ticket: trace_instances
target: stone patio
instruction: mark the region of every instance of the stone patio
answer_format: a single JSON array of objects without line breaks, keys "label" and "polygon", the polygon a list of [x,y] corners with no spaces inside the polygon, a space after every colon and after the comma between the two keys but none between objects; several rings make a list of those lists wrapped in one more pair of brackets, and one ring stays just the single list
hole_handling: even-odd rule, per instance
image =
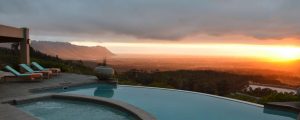
[{"label": "stone patio", "polygon": [[61,87],[68,86],[73,86],[87,84],[95,83],[97,82],[97,78],[95,76],[85,75],[76,74],[68,73],[61,73],[60,75],[52,77],[53,78],[42,80],[44,81],[38,82],[19,82],[11,81],[1,82],[0,85],[0,101],[7,99],[18,97],[21,97],[34,94],[30,91],[34,90],[45,89]]}]

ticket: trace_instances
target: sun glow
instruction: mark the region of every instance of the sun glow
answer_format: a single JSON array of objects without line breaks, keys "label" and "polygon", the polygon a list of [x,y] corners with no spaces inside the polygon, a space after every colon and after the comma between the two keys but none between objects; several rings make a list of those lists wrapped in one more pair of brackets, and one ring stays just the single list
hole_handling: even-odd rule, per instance
[{"label": "sun glow", "polygon": [[273,47],[269,48],[268,53],[269,51],[270,55],[269,59],[273,61],[284,61],[282,62],[289,61],[294,61],[300,59],[300,48],[292,47],[274,47],[272,48]]},{"label": "sun glow", "polygon": [[300,47],[292,46],[268,45],[243,44],[231,44],[209,43],[194,43],[196,44],[188,43],[184,44],[174,43],[112,43],[108,43],[86,42],[71,42],[76,45],[93,46],[97,46],[98,45],[107,47],[108,49],[117,54],[154,54],[183,55],[206,56],[212,56],[241,57],[245,57],[261,59],[266,61],[279,62],[289,62],[297,60],[300,60]]}]

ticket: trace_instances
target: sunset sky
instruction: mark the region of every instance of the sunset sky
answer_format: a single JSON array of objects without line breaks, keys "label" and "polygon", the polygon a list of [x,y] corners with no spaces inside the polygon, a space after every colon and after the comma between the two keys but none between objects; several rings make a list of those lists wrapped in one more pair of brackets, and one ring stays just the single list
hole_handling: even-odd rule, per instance
[{"label": "sunset sky", "polygon": [[71,0],[67,1],[57,0],[0,0],[0,24],[30,28],[31,39],[36,40],[70,42],[77,45],[95,46],[98,45],[106,47],[116,54],[166,54],[216,56],[233,56],[261,58],[274,61],[286,61],[295,60],[300,58],[300,0]]}]

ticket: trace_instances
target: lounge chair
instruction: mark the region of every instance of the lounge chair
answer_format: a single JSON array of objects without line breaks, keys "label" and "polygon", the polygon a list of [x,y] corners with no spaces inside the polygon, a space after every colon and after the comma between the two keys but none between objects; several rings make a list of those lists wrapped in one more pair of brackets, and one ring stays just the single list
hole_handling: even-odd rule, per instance
[{"label": "lounge chair", "polygon": [[5,72],[0,70],[0,80],[1,82],[4,78],[4,74],[3,73]]},{"label": "lounge chair", "polygon": [[4,76],[5,80],[7,78],[13,77],[20,78],[23,80],[30,81],[39,81],[43,80],[43,74],[39,73],[33,73],[29,74],[29,73],[22,74],[17,71],[11,67],[7,65],[8,66],[4,66],[6,67],[4,68],[10,72],[16,76]]},{"label": "lounge chair", "polygon": [[4,79],[8,76],[14,76],[11,72],[7,72],[3,71],[0,70],[0,80],[1,82],[6,80]]},{"label": "lounge chair", "polygon": [[47,70],[43,71],[36,71],[31,68],[26,64],[19,64],[19,66],[25,70],[30,73],[42,73],[45,78],[49,79],[52,74],[52,72],[50,71],[45,71]]},{"label": "lounge chair", "polygon": [[37,69],[41,71],[49,70],[53,72],[52,73],[56,74],[57,76],[61,71],[61,69],[59,68],[45,68],[36,62],[32,62],[32,65]]}]

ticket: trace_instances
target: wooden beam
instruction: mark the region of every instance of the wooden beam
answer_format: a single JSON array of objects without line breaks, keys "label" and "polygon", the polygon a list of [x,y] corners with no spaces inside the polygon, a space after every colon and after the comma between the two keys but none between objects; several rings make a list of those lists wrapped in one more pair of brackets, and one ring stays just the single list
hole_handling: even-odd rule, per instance
[{"label": "wooden beam", "polygon": [[9,41],[12,40],[13,38],[17,38],[16,39],[15,41],[22,39],[23,37],[23,29],[19,28],[12,27],[3,25],[0,25],[0,37],[2,37],[3,38],[1,39],[0,38],[0,42],[3,41],[5,41],[5,39],[2,39],[5,38],[11,38],[6,40],[7,41],[12,42],[14,42],[14,41]]}]

